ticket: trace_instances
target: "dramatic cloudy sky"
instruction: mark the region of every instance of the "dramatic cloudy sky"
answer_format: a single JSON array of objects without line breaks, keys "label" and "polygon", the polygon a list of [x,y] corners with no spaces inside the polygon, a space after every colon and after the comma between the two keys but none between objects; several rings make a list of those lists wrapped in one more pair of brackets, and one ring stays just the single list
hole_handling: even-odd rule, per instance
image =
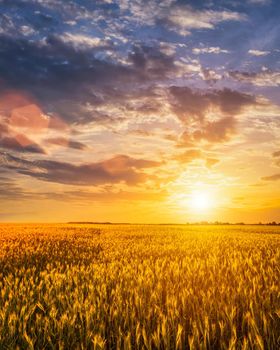
[{"label": "dramatic cloudy sky", "polygon": [[[0,221],[65,221],[72,220],[154,222],[182,222],[199,220],[254,221],[280,221],[280,2],[276,0],[185,0],[107,0],[103,1],[21,0],[0,0]],[[194,191],[206,194],[211,204],[207,210],[195,210],[190,203]]]}]

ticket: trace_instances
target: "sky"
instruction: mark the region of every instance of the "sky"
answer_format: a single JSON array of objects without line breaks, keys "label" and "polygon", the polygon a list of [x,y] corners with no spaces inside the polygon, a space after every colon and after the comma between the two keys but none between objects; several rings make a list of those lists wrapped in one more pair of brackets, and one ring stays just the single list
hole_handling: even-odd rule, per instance
[{"label": "sky", "polygon": [[205,220],[239,222],[280,221],[280,2],[276,0],[219,0],[215,1],[143,0],[68,1],[56,0],[0,0],[0,221],[38,221],[42,222],[95,221],[163,223],[170,222],[181,223]]}]

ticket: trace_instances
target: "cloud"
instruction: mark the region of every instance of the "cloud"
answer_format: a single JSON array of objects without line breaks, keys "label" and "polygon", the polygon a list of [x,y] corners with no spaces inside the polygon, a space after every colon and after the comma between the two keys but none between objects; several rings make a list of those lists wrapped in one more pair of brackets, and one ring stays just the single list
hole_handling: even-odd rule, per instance
[{"label": "cloud", "polygon": [[211,168],[211,167],[216,165],[219,161],[218,159],[206,157],[205,156],[204,151],[203,153],[200,149],[192,148],[194,149],[189,149],[182,153],[178,154],[177,155],[173,157],[173,159],[178,161],[179,163],[186,164],[193,162],[195,160],[201,159],[204,160],[206,167]]},{"label": "cloud", "polygon": [[120,16],[126,15],[125,19],[132,23],[136,23],[137,25],[148,26],[154,26],[159,24],[164,26],[170,30],[175,31],[182,35],[190,35],[192,30],[203,29],[214,29],[217,24],[228,21],[243,21],[247,19],[247,15],[228,10],[220,11],[200,9],[195,9],[194,6],[184,5],[179,5],[176,1],[172,0],[159,1],[153,0],[146,2],[144,6],[142,1],[136,0],[134,1],[119,1],[120,12]]},{"label": "cloud", "polygon": [[[127,119],[132,117],[132,113],[128,116],[127,110],[133,105],[134,114],[145,115],[144,107],[154,111],[159,108],[155,100],[151,98],[149,103],[136,103],[138,91],[145,86],[157,84],[165,84],[176,76],[182,76],[182,69],[196,69],[197,74],[202,76],[210,85],[222,77],[213,70],[201,70],[201,66],[190,65],[178,66],[175,57],[177,48],[168,41],[164,44],[152,41],[145,45],[138,40],[132,39],[134,26],[147,25],[146,13],[151,17],[150,24],[159,26],[166,25],[167,18],[171,13],[174,21],[180,9],[188,13],[191,21],[193,17],[200,20],[199,25],[190,24],[186,27],[208,26],[213,27],[218,23],[230,20],[241,20],[245,16],[231,11],[196,10],[188,6],[175,6],[173,1],[152,1],[143,6],[142,1],[126,2],[117,2],[113,5],[96,2],[90,7],[87,3],[83,6],[74,1],[70,3],[61,1],[39,2],[25,4],[25,10],[19,12],[20,19],[14,19],[17,26],[19,22],[27,26],[23,13],[32,13],[29,24],[37,30],[32,39],[22,36],[9,36],[2,32],[0,54],[0,76],[5,87],[25,91],[32,95],[42,112],[52,120],[55,114],[69,125],[86,124],[94,122],[101,124],[119,123],[120,118]],[[126,38],[125,48],[119,41],[119,35]],[[115,29],[114,36],[109,35],[111,23]],[[217,46],[208,48],[213,53],[217,51]],[[21,0],[14,5],[20,10]],[[86,30],[89,23],[93,26],[91,31]],[[118,17],[126,19],[121,22]]]},{"label": "cloud", "polygon": [[4,200],[18,200],[18,199],[22,200],[27,197],[29,197],[28,193],[25,192],[20,186],[16,184],[16,182],[6,177],[7,175],[5,176],[0,176],[0,198]]},{"label": "cloud", "polygon": [[0,139],[0,148],[2,148],[20,152],[26,152],[31,153],[44,154],[46,153],[44,149],[40,146],[29,139],[23,135],[17,135],[17,137],[8,137],[10,136],[2,137]]},{"label": "cloud", "polygon": [[264,51],[251,49],[247,52],[251,55],[256,56],[265,56],[271,53],[269,52],[271,51]]},{"label": "cloud", "polygon": [[225,117],[216,121],[210,122],[206,122],[206,124],[199,130],[194,131],[193,135],[192,136],[194,140],[205,140],[213,143],[227,141],[229,140],[231,135],[234,134],[236,125],[236,121],[234,117]]},{"label": "cloud", "polygon": [[[33,26],[28,23],[23,24],[22,21],[17,21],[15,16],[14,15],[14,14],[9,13],[5,13],[5,9],[4,11],[0,8],[3,12],[4,13],[0,13],[0,34],[3,34],[13,36],[18,36],[29,37],[34,34],[36,34],[36,31]],[[0,1],[0,6],[2,5]]]},{"label": "cloud", "polygon": [[280,174],[275,174],[273,175],[260,178],[265,181],[276,181],[280,180]]},{"label": "cloud", "polygon": [[194,48],[193,47],[192,52],[197,55],[200,54],[206,54],[204,53],[211,54],[216,54],[225,53],[229,53],[229,51],[224,49],[222,49],[219,47],[204,47],[200,48]]},{"label": "cloud", "polygon": [[228,21],[243,21],[247,19],[246,15],[236,12],[226,10],[222,11],[208,10],[196,10],[189,6],[176,6],[170,10],[170,13],[168,17],[168,20],[171,26],[174,25],[180,29],[180,33],[184,35],[190,34],[190,30],[195,29],[214,29],[217,24]]},{"label": "cloud", "polygon": [[78,165],[72,164],[71,163],[48,160],[38,160],[33,162],[10,155],[4,154],[0,160],[4,168],[16,170],[18,173],[36,178],[40,180],[64,184],[86,186],[96,186],[104,184],[114,184],[123,182],[131,186],[146,182],[147,180],[156,178],[152,175],[149,175],[142,171],[142,169],[157,167],[162,164],[159,162],[142,159],[137,159],[123,155],[117,155],[110,159],[95,163],[86,163]]},{"label": "cloud", "polygon": [[172,86],[169,90],[172,109],[187,129],[182,135],[180,139],[179,145],[188,144],[203,140],[215,143],[229,140],[231,135],[235,133],[236,125],[236,116],[247,106],[251,106],[256,104],[256,100],[253,96],[233,90],[227,89],[202,92],[193,90],[188,87],[184,87]]},{"label": "cloud", "polygon": [[45,150],[38,144],[27,136],[25,134],[17,132],[17,133],[13,132],[9,127],[9,126],[5,120],[4,119],[0,125],[0,148],[7,149],[19,152],[24,152],[41,154],[45,154]]},{"label": "cloud", "polygon": [[76,202],[80,200],[84,203],[101,202],[108,202],[110,203],[115,202],[119,204],[120,202],[129,201],[129,202],[134,201],[156,201],[156,202],[164,200],[166,198],[167,194],[164,190],[158,191],[155,190],[146,192],[142,190],[143,191],[126,191],[122,190],[116,191],[109,190],[97,192],[78,190],[80,191],[70,191],[43,193],[36,193],[35,198],[38,198],[38,196],[61,201],[72,201]]},{"label": "cloud", "polygon": [[204,80],[211,85],[212,85],[218,81],[222,79],[222,75],[211,69],[206,69],[202,68],[201,71],[200,75],[203,79]]},{"label": "cloud", "polygon": [[262,70],[264,71],[256,72],[243,72],[235,71],[229,72],[229,76],[234,79],[239,81],[248,83],[252,84],[256,86],[265,86],[278,87],[280,84],[280,72],[276,71],[266,70]]},{"label": "cloud", "polygon": [[130,52],[128,57],[131,62],[136,69],[140,71],[141,69],[141,74],[145,75],[148,77],[160,77],[160,75],[165,76],[169,71],[173,71],[175,68],[173,56],[168,55],[162,52],[161,48],[142,45],[134,45],[132,52]]},{"label": "cloud", "polygon": [[16,90],[2,90],[0,93],[0,115],[1,119],[0,126],[0,147],[20,152],[40,153],[43,154],[46,152],[41,142],[42,137],[50,131],[66,131],[67,129],[66,124],[55,115],[51,117],[45,114],[38,104],[36,100],[27,94]]},{"label": "cloud", "polygon": [[[70,124],[74,123],[79,124],[89,123],[93,121],[106,121],[106,117],[97,112],[99,106],[110,104],[118,93],[119,101],[123,99],[127,92],[133,92],[141,88],[141,84],[154,83],[154,81],[162,81],[178,69],[175,65],[173,57],[162,52],[160,47],[135,44],[133,48],[127,52],[126,63],[105,59],[100,56],[96,57],[92,49],[83,47],[80,51],[80,44],[76,46],[70,41],[66,43],[57,36],[49,35],[43,43],[36,41],[29,41],[24,39],[1,37],[0,60],[0,74],[3,84],[6,88],[26,91],[35,99],[45,115],[51,116],[55,114],[58,115]],[[114,118],[107,118],[111,123]]]},{"label": "cloud", "polygon": [[276,151],[272,153],[272,155],[274,159],[274,163],[278,166],[280,166],[280,151]]},{"label": "cloud", "polygon": [[0,34],[3,33],[8,32],[14,30],[15,27],[11,17],[6,14],[2,13],[4,14],[0,14]]},{"label": "cloud", "polygon": [[133,23],[135,22],[140,25],[152,26],[156,24],[157,19],[164,17],[167,10],[172,4],[175,0],[165,0],[161,1],[153,0],[146,1],[144,4],[142,0],[126,1],[128,0],[119,0],[117,2],[119,6],[121,11],[121,15],[129,13],[129,16],[126,16],[126,19]]},{"label": "cloud", "polygon": [[43,129],[48,128],[50,122],[50,118],[44,114],[40,107],[35,104],[31,103],[17,108],[12,108],[9,118],[9,126],[13,128],[20,128],[31,129],[35,132]]},{"label": "cloud", "polygon": [[201,150],[197,149],[189,149],[183,153],[179,154],[173,158],[181,163],[189,163],[193,161],[194,160],[202,158],[203,154],[202,154]]},{"label": "cloud", "polygon": [[87,145],[81,142],[73,140],[63,137],[54,137],[56,138],[52,138],[48,139],[45,141],[47,144],[60,146],[74,149],[79,150],[84,150],[88,149]]},{"label": "cloud", "polygon": [[77,50],[84,50],[96,48],[110,48],[111,46],[108,40],[102,40],[102,39],[98,37],[94,37],[82,34],[76,34],[66,32],[56,37],[60,40],[66,44],[68,44]]},{"label": "cloud", "polygon": [[276,151],[274,152],[273,152],[272,156],[276,158],[279,157],[280,157],[280,151]]},{"label": "cloud", "polygon": [[169,90],[171,97],[171,104],[174,111],[180,119],[186,123],[192,119],[197,120],[204,120],[209,109],[214,108],[218,108],[219,111],[224,114],[233,115],[237,114],[241,111],[243,107],[256,104],[254,96],[225,88],[226,89],[221,90],[205,91],[207,92],[193,90],[188,87],[171,86]]},{"label": "cloud", "polygon": [[216,165],[216,164],[220,162],[220,161],[219,159],[211,158],[206,158],[206,165],[208,168],[212,168],[211,167]]},{"label": "cloud", "polygon": [[270,4],[271,0],[248,0],[249,5],[250,4],[257,5],[265,5]]}]

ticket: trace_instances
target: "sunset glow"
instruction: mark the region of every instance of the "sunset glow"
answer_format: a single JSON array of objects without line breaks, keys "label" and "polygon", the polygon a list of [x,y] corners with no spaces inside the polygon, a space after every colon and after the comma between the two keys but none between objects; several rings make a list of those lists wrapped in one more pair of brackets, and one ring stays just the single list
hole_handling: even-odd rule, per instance
[{"label": "sunset glow", "polygon": [[239,222],[279,221],[280,213],[280,106],[279,102],[280,84],[280,6],[278,1],[268,0],[224,1],[149,1],[143,5],[141,1],[52,1],[28,1],[18,0],[11,6],[5,1],[0,2],[0,202],[0,221],[52,221],[173,222],[180,223],[196,221],[203,215],[203,220]]},{"label": "sunset glow", "polygon": [[195,210],[199,211],[203,211],[209,209],[211,206],[211,199],[210,199],[208,194],[207,193],[199,192],[199,191],[191,194],[190,201],[190,207]]},{"label": "sunset glow", "polygon": [[172,350],[195,349],[279,349],[279,285],[280,257],[280,0],[0,0],[0,284],[1,288],[0,349],[91,349]]}]

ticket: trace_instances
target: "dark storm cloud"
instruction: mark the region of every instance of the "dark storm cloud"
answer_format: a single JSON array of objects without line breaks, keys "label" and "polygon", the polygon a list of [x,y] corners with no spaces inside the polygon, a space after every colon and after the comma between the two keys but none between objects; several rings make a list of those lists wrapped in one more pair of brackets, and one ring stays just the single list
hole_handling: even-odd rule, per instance
[{"label": "dark storm cloud", "polygon": [[21,174],[30,176],[41,180],[65,184],[76,185],[90,185],[113,184],[123,182],[129,185],[136,185],[144,182],[150,179],[154,179],[154,176],[145,174],[141,169],[157,167],[162,164],[159,162],[142,159],[137,159],[123,155],[117,155],[108,160],[94,163],[87,163],[79,165],[75,165],[71,163],[47,160],[30,161],[6,154],[2,154],[1,162],[3,167],[7,169],[14,170]]}]

